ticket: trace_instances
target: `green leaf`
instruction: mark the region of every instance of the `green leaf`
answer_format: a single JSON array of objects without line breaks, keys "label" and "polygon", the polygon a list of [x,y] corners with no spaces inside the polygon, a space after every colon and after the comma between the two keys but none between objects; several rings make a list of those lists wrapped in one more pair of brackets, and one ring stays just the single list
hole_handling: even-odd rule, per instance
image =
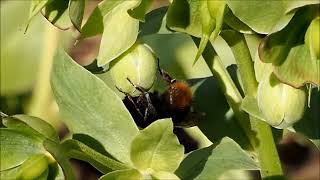
[{"label": "green leaf", "polygon": [[51,85],[54,95],[64,119],[64,121],[72,133],[82,133],[90,136],[102,143],[104,147],[112,156],[121,161],[130,164],[129,150],[131,141],[138,132],[138,130],[130,114],[127,110],[119,97],[102,81],[79,65],[74,62],[60,47],[56,54],[52,72]]},{"label": "green leaf", "polygon": [[202,28],[201,40],[200,43],[198,51],[195,58],[194,62],[196,62],[202,54],[206,46],[213,31],[216,27],[216,18],[211,16],[210,12],[208,7],[209,1],[205,0],[201,1],[200,0],[199,8],[200,14],[199,14],[201,22]]},{"label": "green leaf", "polygon": [[259,57],[258,54],[258,49],[259,45],[262,40],[262,37],[257,34],[244,34],[244,37],[246,41],[246,43],[250,52],[251,58],[253,61],[257,61],[255,60]]},{"label": "green leaf", "polygon": [[[11,119],[11,121],[18,120],[23,122],[14,122],[17,124],[21,123],[25,123],[25,127],[26,126],[32,127],[31,128],[47,138],[57,142],[59,141],[59,138],[57,133],[53,127],[50,124],[43,120],[39,118],[31,116],[20,114],[22,115],[15,115],[6,119],[5,118],[3,123],[8,127],[8,122],[9,124]],[[13,122],[10,123],[13,125],[15,125],[11,123]]]},{"label": "green leaf", "polygon": [[[206,63],[202,57],[193,66],[194,59],[197,52],[197,47],[189,36],[185,34],[179,33],[173,33],[171,34],[155,34],[147,36],[142,37],[140,40],[150,46],[160,60],[160,67],[164,69],[168,72],[175,78],[181,80],[200,78],[213,76]],[[236,63],[231,50],[227,43],[219,36],[214,42],[211,42],[225,67],[226,67]]]},{"label": "green leaf", "polygon": [[101,143],[95,139],[88,135],[84,134],[74,134],[72,135],[72,139],[73,139],[80,142],[100,153],[109,157],[112,157],[105,149]]},{"label": "green leaf", "polygon": [[258,82],[262,81],[265,77],[265,76],[269,76],[273,71],[273,67],[272,63],[265,63],[261,61],[258,55],[255,58],[254,64],[255,74],[256,78]]},{"label": "green leaf", "polygon": [[320,84],[320,80],[318,71],[320,68],[320,63],[317,63],[316,59],[312,58],[308,49],[303,43],[304,37],[307,29],[312,20],[316,16],[317,12],[317,8],[313,6],[309,6],[299,10],[288,25],[282,30],[276,33],[272,34],[268,36],[260,43],[259,50],[259,55],[262,61],[265,62],[272,63],[273,67],[273,71],[279,80],[285,83],[295,87],[300,87],[307,83]]},{"label": "green leaf", "polygon": [[166,179],[170,180],[168,179],[173,180],[180,180],[180,178],[173,173],[171,173],[163,171],[158,171],[156,172],[151,174],[152,179],[155,180],[161,180]]},{"label": "green leaf", "polygon": [[139,2],[138,6],[134,7],[133,9],[129,9],[128,12],[128,13],[130,16],[143,22],[145,21],[145,16],[148,11],[150,8],[153,2],[153,0],[140,0],[140,4]]},{"label": "green leaf", "polygon": [[[32,0],[31,3],[30,11],[29,16],[29,18],[27,26],[28,26],[33,17],[38,14],[41,10],[43,8],[48,4],[52,2],[54,0]],[[27,28],[26,29],[27,31]]]},{"label": "green leaf", "polygon": [[[202,21],[202,35],[200,43],[198,52],[197,53],[195,61],[197,61],[199,57],[203,52],[209,40],[214,41],[218,36],[221,30],[224,18],[226,4],[224,0],[216,1],[211,0],[207,0],[207,3],[206,1],[202,1],[201,16],[208,16],[208,14],[211,16],[210,20],[206,17],[203,18],[207,20]],[[205,22],[209,20],[211,22]]]},{"label": "green leaf", "polygon": [[152,48],[156,55],[160,60],[160,67],[164,69],[172,75],[172,77],[182,80],[194,78],[198,78],[207,77],[212,75],[208,67],[202,57],[198,60],[196,64],[193,65],[194,59],[197,52],[197,48],[190,37],[185,34],[176,33],[174,34],[156,34],[142,37],[141,41],[147,44]]},{"label": "green leaf", "polygon": [[119,170],[111,172],[99,178],[99,180],[120,180],[131,179],[140,180],[144,179],[140,172],[134,169],[127,169],[125,170]]},{"label": "green leaf", "polygon": [[124,2],[123,1],[113,0],[105,0],[99,3],[99,4],[94,10],[90,16],[87,21],[84,25],[81,30],[81,35],[80,39],[82,39],[97,35],[103,33],[104,25],[104,18],[116,7],[120,4]]},{"label": "green leaf", "polygon": [[169,34],[173,32],[169,30],[168,30],[166,26],[166,20],[165,16],[168,8],[167,6],[159,8],[158,8],[148,13],[145,18],[145,22],[140,22],[139,29],[139,36],[141,37],[147,35],[159,33],[157,34]]},{"label": "green leaf", "polygon": [[70,19],[73,24],[77,29],[80,33],[82,21],[84,13],[85,5],[85,0],[69,0],[69,15]]},{"label": "green leaf", "polygon": [[31,129],[22,131],[21,129],[15,130],[17,129],[4,128],[0,128],[0,142],[1,150],[0,154],[1,160],[1,171],[5,170],[21,165],[26,159],[35,154],[39,154],[44,153],[46,152],[42,144],[44,140],[45,139],[34,132],[30,130]]},{"label": "green leaf", "polygon": [[100,153],[80,142],[72,139],[70,139],[65,141],[62,144],[63,148],[67,151],[66,155],[70,158],[78,159],[89,163],[95,167],[97,169],[103,173],[107,173],[111,170],[118,170],[130,168],[125,165]]},{"label": "green leaf", "polygon": [[310,15],[308,15],[308,9],[298,11],[289,24],[282,30],[276,33],[272,34],[268,36],[260,43],[259,48],[259,55],[262,61],[279,65],[284,62],[291,48],[303,43],[303,38],[307,28],[310,22],[311,22]]},{"label": "green leaf", "polygon": [[320,4],[320,2],[316,0],[303,1],[295,0],[293,1],[288,1],[287,4],[287,13],[296,9],[304,6],[316,4]]},{"label": "green leaf", "polygon": [[202,31],[202,24],[200,18],[201,9],[200,3],[201,5],[201,1],[189,0],[173,0],[169,7],[167,15],[167,26],[171,29],[181,32],[185,32],[193,36],[200,37],[201,37]]},{"label": "green leaf", "polygon": [[221,60],[225,68],[226,68],[233,64],[236,64],[235,58],[232,51],[230,47],[224,39],[220,36],[217,37],[217,38],[213,40],[211,36],[210,41],[214,49]]},{"label": "green leaf", "polygon": [[42,154],[35,154],[27,159],[19,168],[19,179],[45,179],[43,180],[47,179],[48,173],[48,158],[46,155]]},{"label": "green leaf", "polygon": [[98,62],[98,66],[102,67],[119,56],[131,47],[135,42],[137,38],[139,27],[139,21],[131,17],[127,12],[128,9],[135,5],[136,1],[124,1],[122,4],[114,8],[110,13],[104,20],[104,29],[99,50],[99,53],[97,58]]},{"label": "green leaf", "polygon": [[50,152],[50,153],[58,163],[62,169],[63,171],[64,176],[66,180],[75,180],[75,175],[74,175],[72,167],[69,161],[69,159],[67,155],[67,150],[59,143],[49,140],[45,140],[43,144],[47,151]]},{"label": "green leaf", "polygon": [[309,51],[305,45],[300,45],[295,47],[291,48],[286,60],[285,59],[284,63],[279,66],[274,66],[274,73],[280,81],[288,84],[294,87],[298,88],[303,86],[304,84],[309,83],[313,83],[319,85],[320,85],[320,79],[318,71],[320,70],[320,63],[318,63],[316,59],[312,59]]},{"label": "green leaf", "polygon": [[265,0],[249,1],[243,2],[239,1],[227,0],[227,4],[232,11],[234,15],[236,15],[239,19],[250,27],[255,31],[262,34],[268,34],[276,32],[284,28],[289,22],[295,13],[294,9],[304,6],[312,4],[318,4],[318,1],[302,1],[298,0],[286,1],[287,0],[279,1],[263,1]]},{"label": "green leaf", "polygon": [[209,147],[194,151],[188,155],[187,155],[176,172],[178,176],[182,179],[218,179],[220,175],[229,170],[259,170],[258,163],[253,160],[236,142],[229,138],[225,136],[219,144],[215,144],[210,146]]},{"label": "green leaf", "polygon": [[140,132],[135,138],[132,142],[131,147],[131,159],[133,163],[136,168],[142,171],[146,171],[150,168],[155,171],[161,171],[174,172],[178,167],[183,158],[184,150],[184,146],[180,145],[178,140],[173,131],[173,124],[171,119],[161,119],[153,123],[146,128],[140,131]]},{"label": "green leaf", "polygon": [[67,11],[69,3],[69,0],[54,0],[54,1],[45,7],[42,12],[43,16],[52,24],[58,28],[64,30],[65,30],[69,29],[72,25],[72,23],[70,19],[68,11]]},{"label": "green leaf", "polygon": [[226,0],[227,4],[235,16],[237,16],[240,20],[246,24],[252,29],[258,33],[265,34],[269,34],[280,30],[286,26],[289,22],[293,16],[295,12],[293,11],[287,14],[287,7],[292,1],[267,1],[261,0],[253,1],[249,1],[241,2],[243,1]]},{"label": "green leaf", "polygon": [[226,6],[224,18],[224,22],[229,26],[234,29],[242,33],[251,34],[255,32],[248,26],[236,17],[232,12],[228,6]]},{"label": "green leaf", "polygon": [[266,122],[267,122],[265,116],[263,114],[260,110],[257,103],[257,99],[253,97],[249,96],[246,96],[243,100],[241,105],[241,109],[244,110],[244,111],[258,119],[262,120]]},{"label": "green leaf", "polygon": [[2,170],[0,172],[0,179],[18,179],[18,174],[19,176],[18,171],[20,166],[16,166],[18,167],[10,168],[12,169]]}]

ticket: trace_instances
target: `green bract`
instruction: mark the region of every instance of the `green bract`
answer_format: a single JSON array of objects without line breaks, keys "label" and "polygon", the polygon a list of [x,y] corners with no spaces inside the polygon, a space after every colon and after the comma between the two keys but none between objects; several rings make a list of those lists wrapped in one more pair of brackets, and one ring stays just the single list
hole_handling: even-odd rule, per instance
[{"label": "green bract", "polygon": [[320,42],[319,42],[320,37],[320,33],[319,29],[320,25],[320,17],[318,17],[314,19],[309,26],[307,31],[305,35],[305,43],[307,46],[310,52],[311,56],[317,58],[315,59],[320,59]]},{"label": "green bract", "polygon": [[148,90],[152,87],[156,77],[157,65],[156,58],[150,48],[143,44],[136,43],[131,48],[118,58],[110,63],[110,73],[114,83],[116,87],[120,89],[124,92],[128,93],[133,96],[137,96],[139,92],[136,89],[128,80],[129,79],[134,84]]},{"label": "green bract", "polygon": [[306,99],[306,95],[305,91],[301,89],[297,89],[290,86],[282,83],[272,74],[270,76],[266,76],[259,84],[258,89],[258,93],[257,98],[258,106],[261,111],[266,118],[267,123],[277,128],[285,128],[291,125],[301,119],[304,113],[305,109]]},{"label": "green bract", "polygon": [[48,169],[47,171],[48,165],[48,158],[43,154],[39,154],[32,156],[25,161],[20,167],[20,169],[19,169],[21,173],[19,177],[22,179],[28,180],[29,179],[34,179],[38,178],[43,175],[41,174],[46,174],[45,176],[49,175],[48,174]]},{"label": "green bract", "polygon": [[103,66],[110,62],[118,57],[131,47],[135,42],[137,38],[139,27],[139,21],[131,17],[126,11],[134,6],[135,6],[138,1],[125,1],[114,8],[109,12],[107,16],[103,18],[103,33],[99,50],[98,58],[98,66]]}]

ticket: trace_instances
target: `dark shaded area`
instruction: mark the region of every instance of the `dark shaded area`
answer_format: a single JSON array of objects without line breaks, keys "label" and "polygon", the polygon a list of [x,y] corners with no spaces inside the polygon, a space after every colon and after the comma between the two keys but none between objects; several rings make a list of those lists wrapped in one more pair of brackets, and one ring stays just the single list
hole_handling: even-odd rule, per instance
[{"label": "dark shaded area", "polygon": [[[71,27],[72,24],[70,22],[70,27],[66,26],[67,27],[63,27],[57,24],[58,21],[63,14],[68,10],[68,6],[69,2],[64,0],[55,0],[48,4],[41,12],[44,17],[51,23],[55,26],[60,29],[65,30]],[[54,18],[53,16],[54,14]]]},{"label": "dark shaded area", "polygon": [[170,94],[168,90],[161,94],[158,91],[147,93],[146,91],[137,97],[126,96],[123,101],[136,123],[140,128],[144,128],[157,120],[167,118],[172,118],[175,127],[173,131],[177,136],[181,144],[185,146],[185,153],[189,152],[198,148],[198,143],[187,134],[183,129],[183,127],[190,127],[196,125],[196,112],[190,112],[191,104],[187,104],[187,106],[183,108],[176,107],[176,106],[168,101]]},{"label": "dark shaded area", "polygon": [[108,153],[100,142],[88,135],[84,134],[73,134],[72,139],[78,140],[79,141],[83,143],[93,149],[100,153],[110,157],[112,156]]},{"label": "dark shaded area", "polygon": [[229,66],[228,65],[227,70],[234,83],[242,96],[243,97],[245,96],[243,90],[242,86],[241,85],[240,79],[238,77],[238,69],[237,65],[233,64]]},{"label": "dark shaded area", "polygon": [[311,95],[311,98],[310,107],[307,107],[305,112],[303,118],[299,121],[293,126],[296,131],[299,132],[303,133],[306,136],[311,139],[320,139],[320,91],[317,91],[317,89],[313,89],[313,91]]},{"label": "dark shaded area", "polygon": [[79,160],[71,159],[71,163],[74,169],[75,169],[76,177],[77,180],[95,180],[99,179],[99,177],[103,175],[103,174],[94,168],[89,164],[85,162]]},{"label": "dark shaded area", "polygon": [[194,93],[193,98],[194,96],[195,111],[202,112],[206,115],[200,120],[199,127],[206,136],[213,142],[220,141],[223,137],[227,136],[235,140],[241,147],[245,149],[249,146],[249,142],[246,137],[242,129],[239,125],[228,105],[224,96],[220,90],[216,80],[212,78],[206,78],[204,82],[198,87]]},{"label": "dark shaded area", "polygon": [[320,153],[318,149],[307,139],[303,135],[296,133],[290,133],[282,139],[282,140],[277,146],[280,159],[282,163],[284,172],[288,179],[294,179],[301,180],[299,179],[315,180],[320,178]]},{"label": "dark shaded area", "polygon": [[55,3],[51,3],[45,8],[43,14],[45,18],[46,16],[47,20],[52,12],[57,12],[56,16],[53,18],[51,22],[54,23],[58,22],[57,21],[67,9],[68,7],[68,2],[66,1],[61,0],[57,0]]},{"label": "dark shaded area", "polygon": [[152,11],[145,16],[145,22],[141,22],[139,23],[139,27],[140,31],[139,36],[143,36],[153,34],[159,32],[160,28],[161,29],[163,18],[164,18],[167,11],[168,7],[162,7]]},{"label": "dark shaded area", "polygon": [[8,115],[21,114],[25,113],[23,108],[24,108],[23,106],[27,100],[31,97],[32,93],[30,92],[25,93],[16,95],[8,96],[0,96],[0,111]]},{"label": "dark shaded area", "polygon": [[173,0],[172,4],[170,5],[166,16],[171,18],[167,18],[167,22],[168,26],[175,27],[186,28],[190,23],[190,8],[189,3],[185,0]]},{"label": "dark shaded area", "polygon": [[216,144],[205,148],[195,151],[190,155],[185,158],[182,162],[178,168],[174,173],[182,179],[192,179],[196,178],[199,174],[204,168],[205,165],[208,160],[208,159],[211,154],[213,149],[215,148]]},{"label": "dark shaded area", "polygon": [[175,128],[174,127],[173,132],[177,137],[181,145],[182,144],[184,147],[185,153],[188,153],[195,150],[199,148],[199,146],[198,142],[194,139],[188,134],[186,132],[183,128]]},{"label": "dark shaded area", "polygon": [[99,67],[98,67],[96,58],[92,63],[85,66],[82,66],[89,71],[94,74],[101,74],[106,72],[107,71],[103,69],[105,68]]},{"label": "dark shaded area", "polygon": [[299,166],[304,163],[305,160],[310,156],[311,150],[306,146],[299,144],[293,140],[291,142],[287,142],[287,144],[282,144],[278,145],[278,151],[280,155],[282,163],[287,164],[288,164],[291,166]]}]

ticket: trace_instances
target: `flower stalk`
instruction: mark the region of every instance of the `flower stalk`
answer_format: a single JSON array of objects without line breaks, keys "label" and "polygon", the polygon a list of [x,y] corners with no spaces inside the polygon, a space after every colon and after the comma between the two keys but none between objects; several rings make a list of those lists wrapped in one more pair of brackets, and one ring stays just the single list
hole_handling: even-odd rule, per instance
[{"label": "flower stalk", "polygon": [[[256,136],[256,141],[253,145],[258,157],[261,167],[261,176],[263,179],[272,178],[283,178],[283,173],[281,164],[272,133],[271,128],[268,124],[254,117],[249,115],[250,122],[251,128]],[[243,84],[244,92],[246,96],[256,97],[257,91],[258,83],[255,77],[253,61],[252,61],[249,50],[244,37],[241,33],[234,31],[225,31],[225,32],[221,34],[231,48],[235,57],[239,70],[241,78]]]},{"label": "flower stalk", "polygon": [[[254,150],[258,154],[258,158],[261,166],[261,177],[265,179],[273,177],[278,177],[282,178],[283,173],[280,161],[270,126],[262,121],[251,116],[244,112],[240,107],[243,98],[222,63],[220,59],[216,54],[211,44],[209,43],[204,51],[202,55],[210,69],[213,75],[217,80],[220,87],[227,100],[228,103],[234,112],[237,120],[248,138]],[[255,97],[257,92],[258,83],[255,78],[254,67],[247,44],[243,35],[237,32],[231,31],[223,35],[223,37],[231,48],[236,59],[244,89],[245,95]],[[198,45],[200,41],[196,38],[193,38],[194,42]]]}]

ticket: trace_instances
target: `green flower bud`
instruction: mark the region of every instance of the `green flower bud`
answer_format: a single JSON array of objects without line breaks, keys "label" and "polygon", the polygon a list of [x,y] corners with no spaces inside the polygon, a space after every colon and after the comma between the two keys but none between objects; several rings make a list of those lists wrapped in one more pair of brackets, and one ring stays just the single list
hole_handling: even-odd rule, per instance
[{"label": "green flower bud", "polygon": [[320,59],[320,30],[319,32],[320,24],[320,17],[318,17],[314,19],[309,26],[305,35],[305,43],[309,50],[312,56],[316,58],[316,59]]},{"label": "green flower bud", "polygon": [[304,113],[305,108],[306,104],[306,92],[301,89],[297,89],[290,86],[282,83],[272,74],[270,76],[266,76],[259,84],[257,97],[258,107],[265,117],[268,124],[277,128],[285,128],[290,126],[294,123],[301,119]]},{"label": "green flower bud", "polygon": [[110,71],[111,77],[116,87],[122,91],[127,93],[133,96],[139,95],[139,91],[137,91],[135,87],[126,79],[129,78],[132,83],[145,89],[148,90],[152,87],[156,77],[157,66],[157,62],[153,52],[149,47],[143,44],[139,44],[135,44],[128,50],[122,55],[115,60],[110,63]]},{"label": "green flower bud", "polygon": [[20,167],[19,170],[20,176],[19,174],[19,179],[27,180],[39,178],[38,177],[47,170],[49,161],[48,160],[47,156],[43,154],[36,154],[27,159]]}]

